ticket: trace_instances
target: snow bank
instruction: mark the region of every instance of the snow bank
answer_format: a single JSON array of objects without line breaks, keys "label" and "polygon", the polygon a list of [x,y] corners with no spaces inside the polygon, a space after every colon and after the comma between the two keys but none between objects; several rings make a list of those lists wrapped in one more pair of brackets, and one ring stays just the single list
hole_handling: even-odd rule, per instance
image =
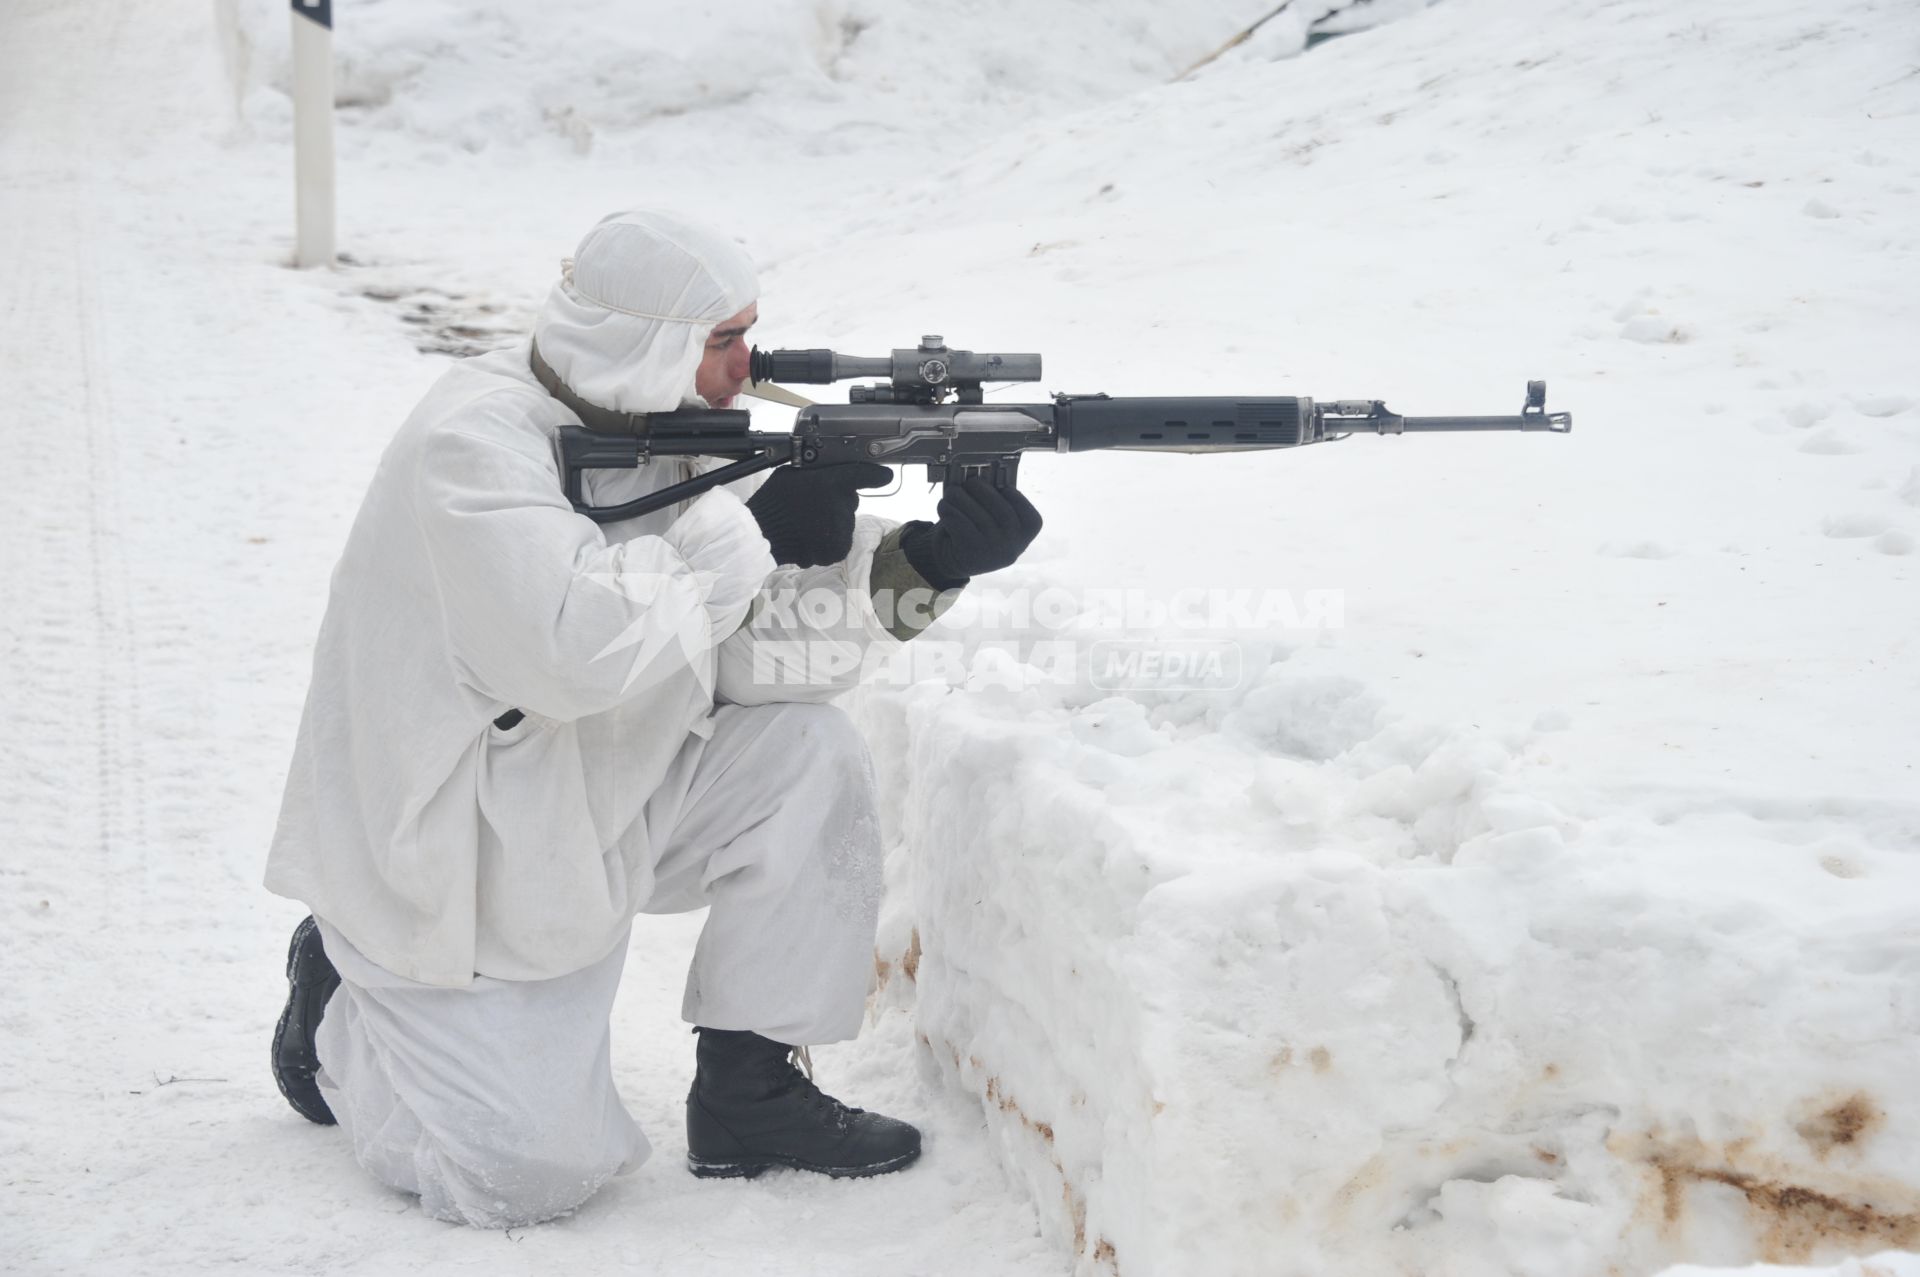
[{"label": "snow bank", "polygon": [[[335,7],[336,99],[346,123],[467,151],[553,143],[583,155],[667,121],[691,115],[707,146],[737,127],[812,155],[868,152],[889,139],[957,158],[981,147],[987,132],[1168,82],[1194,69],[1293,55],[1315,36],[1349,32],[1404,16],[1432,0],[1302,0],[1275,14],[1270,0],[1214,0],[1176,8],[1148,0],[1036,6],[1012,0],[971,0],[934,7],[890,5],[878,0],[745,0],[717,13],[659,0],[579,0],[539,7],[443,0],[361,0]],[[283,121],[291,82],[286,7],[267,0],[223,0],[230,72],[257,122]]]},{"label": "snow bank", "polygon": [[[981,1097],[1005,1159],[1086,1271],[1569,1273],[1639,1271],[1674,1255],[1794,1257],[1916,1238],[1920,1103],[1910,1084],[1917,1003],[1912,826],[1896,811],[1670,807],[1661,828],[1635,815],[1562,811],[1535,793],[1551,736],[1504,739],[1407,723],[1303,649],[1275,660],[1232,693],[1107,697],[1084,688],[920,688],[862,703],[903,839],[882,1000],[911,1001],[929,1054],[944,1076]],[[1843,862],[1818,851],[1864,823],[1890,850]]]},{"label": "snow bank", "polygon": [[[1010,0],[976,0],[934,8],[887,5],[877,0],[748,0],[719,15],[662,0],[581,0],[536,8],[439,0],[386,1],[336,7],[337,101],[351,122],[472,150],[558,138],[584,155],[600,140],[690,113],[719,128],[726,108],[749,104],[754,130],[788,132],[810,151],[847,151],[871,144],[874,132],[978,127],[1090,103],[1169,80],[1207,56],[1272,7],[1260,0],[1216,0],[1178,12],[1147,0],[1101,5],[1029,6]],[[237,60],[249,91],[265,87],[284,97],[290,86],[285,7],[262,0],[231,0],[243,52]],[[941,143],[962,154],[978,143]],[[272,113],[276,107],[256,97],[255,110]],[[840,125],[845,133],[802,138]],[[1307,6],[1315,15],[1333,3]]]}]

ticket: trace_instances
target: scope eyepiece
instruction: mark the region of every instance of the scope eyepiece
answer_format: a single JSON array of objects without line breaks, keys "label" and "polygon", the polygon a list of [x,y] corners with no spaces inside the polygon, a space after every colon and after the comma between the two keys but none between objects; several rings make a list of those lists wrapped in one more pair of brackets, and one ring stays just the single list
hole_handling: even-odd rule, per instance
[{"label": "scope eyepiece", "polygon": [[756,347],[750,352],[750,376],[753,381],[786,384],[829,384],[836,380],[834,351],[824,349],[763,351]]}]

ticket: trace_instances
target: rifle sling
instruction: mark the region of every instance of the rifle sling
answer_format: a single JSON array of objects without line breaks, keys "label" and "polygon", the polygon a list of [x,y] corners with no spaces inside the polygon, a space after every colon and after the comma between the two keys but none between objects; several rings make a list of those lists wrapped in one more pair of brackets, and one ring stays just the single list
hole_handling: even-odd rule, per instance
[{"label": "rifle sling", "polygon": [[579,397],[561,380],[534,345],[530,347],[530,366],[536,377],[549,394],[575,414],[585,428],[596,433],[645,437],[649,430],[649,415],[614,411],[590,403]]},{"label": "rifle sling", "polygon": [[[535,376],[548,393],[575,414],[586,428],[597,433],[622,434],[641,436],[648,431],[648,418],[646,414],[620,413],[588,403],[567,387],[541,355],[536,346],[530,346],[530,366]],[[515,707],[493,720],[493,725],[504,732],[519,725],[526,715]]]}]

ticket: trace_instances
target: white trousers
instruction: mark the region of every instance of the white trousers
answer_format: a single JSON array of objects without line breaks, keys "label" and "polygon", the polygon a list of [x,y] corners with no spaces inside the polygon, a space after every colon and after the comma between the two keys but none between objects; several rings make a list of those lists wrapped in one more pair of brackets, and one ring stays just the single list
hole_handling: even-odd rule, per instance
[{"label": "white trousers", "polygon": [[[371,963],[321,918],[322,941],[342,980],[318,1029],[319,1086],[364,1167],[390,1186],[418,1195],[429,1215],[484,1227],[510,1227],[550,1218],[583,1204],[608,1177],[641,1164],[650,1147],[616,1094],[610,1070],[609,1016],[627,952],[626,934],[594,965],[551,980],[520,982],[478,977],[466,988],[442,988],[409,981]],[[711,907],[690,968],[682,1015],[701,1027],[750,1030],[790,1044],[819,1044],[853,1038],[863,1017],[881,889],[881,856],[870,760],[856,728],[837,708],[808,704],[719,708],[710,740],[690,736],[642,816],[660,852],[648,914]]]}]

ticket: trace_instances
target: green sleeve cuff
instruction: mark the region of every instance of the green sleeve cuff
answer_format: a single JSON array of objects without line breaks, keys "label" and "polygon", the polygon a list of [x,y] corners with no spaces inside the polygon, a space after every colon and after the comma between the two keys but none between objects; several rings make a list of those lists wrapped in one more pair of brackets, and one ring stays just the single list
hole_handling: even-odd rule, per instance
[{"label": "green sleeve cuff", "polygon": [[869,578],[869,586],[877,614],[893,636],[902,641],[910,641],[947,610],[959,595],[959,588],[937,592],[911,564],[901,547],[902,528],[895,527],[884,535],[875,552]]}]

